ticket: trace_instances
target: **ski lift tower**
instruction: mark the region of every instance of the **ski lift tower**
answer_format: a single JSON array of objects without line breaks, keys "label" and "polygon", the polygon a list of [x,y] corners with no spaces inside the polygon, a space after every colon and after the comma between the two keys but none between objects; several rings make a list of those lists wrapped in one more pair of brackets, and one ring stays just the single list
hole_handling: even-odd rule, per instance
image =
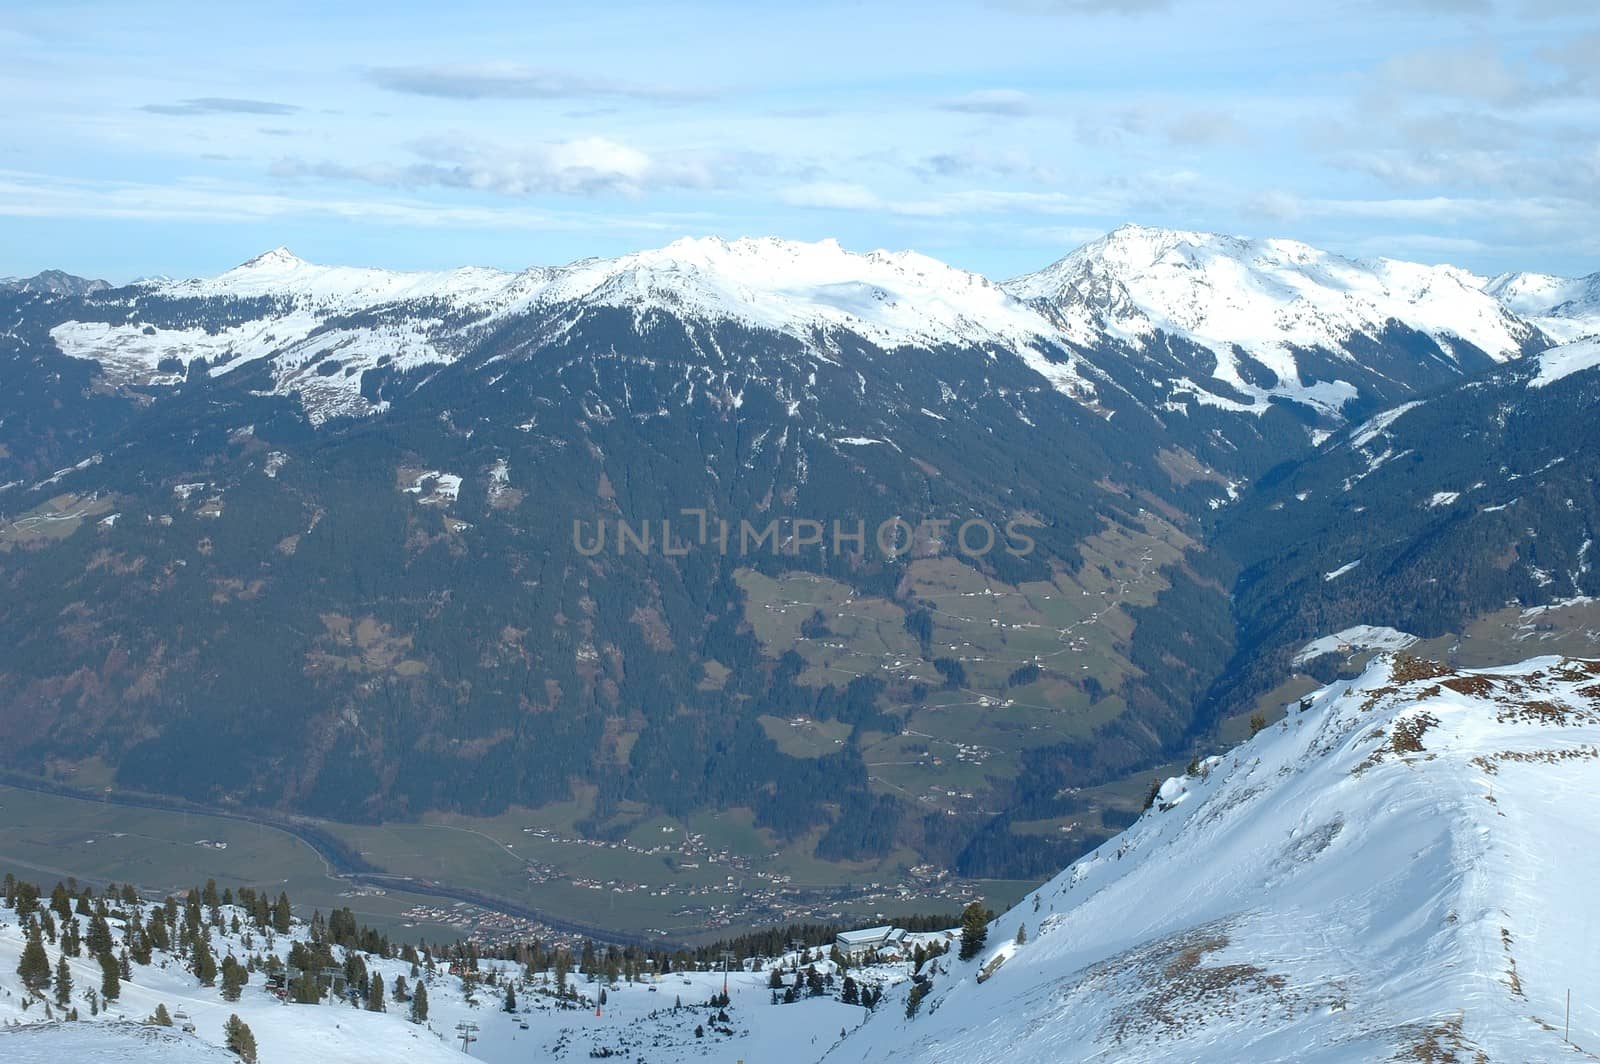
[{"label": "ski lift tower", "polygon": [[477,1024],[469,1022],[461,1022],[456,1025],[456,1030],[462,1042],[463,1053],[470,1053],[470,1044],[477,1040],[477,1033],[480,1029]]},{"label": "ski lift tower", "polygon": [[339,966],[326,966],[321,969],[320,977],[328,980],[330,998],[338,994],[338,984],[345,981],[345,970]]},{"label": "ski lift tower", "polygon": [[722,991],[724,997],[728,996],[728,974],[729,968],[735,957],[734,953],[729,950],[722,950],[719,955],[723,965],[723,970],[724,977]]}]

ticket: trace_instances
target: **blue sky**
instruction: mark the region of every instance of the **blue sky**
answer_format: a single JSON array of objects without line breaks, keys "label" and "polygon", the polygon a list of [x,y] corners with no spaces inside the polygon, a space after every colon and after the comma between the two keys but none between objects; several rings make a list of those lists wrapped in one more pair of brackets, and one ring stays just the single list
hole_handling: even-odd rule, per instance
[{"label": "blue sky", "polygon": [[836,237],[848,248],[909,247],[1000,278],[1039,267],[1122,221],[1306,240],[1344,253],[1455,262],[1483,272],[1528,268],[1575,275],[1600,270],[1600,17],[1592,0],[1374,0],[1316,5],[1185,0],[1026,0],[820,3],[352,4],[21,3],[0,3],[0,276],[54,266],[119,281],[143,274],[208,275],[281,243],[309,260],[419,268],[473,263],[513,268],[661,245],[681,235]]}]

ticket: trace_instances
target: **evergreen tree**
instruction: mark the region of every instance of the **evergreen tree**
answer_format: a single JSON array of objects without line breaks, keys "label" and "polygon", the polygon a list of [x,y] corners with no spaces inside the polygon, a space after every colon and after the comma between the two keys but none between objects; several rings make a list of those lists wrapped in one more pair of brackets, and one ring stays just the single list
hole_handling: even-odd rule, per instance
[{"label": "evergreen tree", "polygon": [[38,928],[33,927],[20,957],[17,971],[25,988],[33,992],[40,992],[49,988],[51,984],[51,968]]},{"label": "evergreen tree", "polygon": [[[517,1004],[514,985],[508,981],[506,992],[504,1010],[508,1013],[515,1013]],[[604,1003],[602,991],[602,1004]]]},{"label": "evergreen tree", "polygon": [[571,956],[564,950],[557,954],[554,966],[557,986],[558,997],[565,998],[567,994],[567,981],[571,966]]},{"label": "evergreen tree", "polygon": [[72,897],[64,885],[58,882],[52,891],[49,905],[50,909],[59,915],[63,921],[70,920],[72,913]]},{"label": "evergreen tree", "polygon": [[99,959],[102,972],[101,995],[107,1002],[119,999],[120,994],[120,971],[117,961],[108,953],[100,955]]},{"label": "evergreen tree", "polygon": [[907,1020],[915,1017],[923,1001],[930,989],[931,983],[925,979],[914,983],[908,996],[905,1013]]},{"label": "evergreen tree", "polygon": [[961,915],[961,947],[959,955],[961,960],[969,960],[978,954],[986,943],[989,914],[980,901],[967,904]]},{"label": "evergreen tree", "polygon": [[57,963],[55,978],[55,998],[57,1005],[63,1008],[69,1007],[73,985],[71,970],[65,953],[63,953]]},{"label": "evergreen tree", "polygon": [[289,900],[286,893],[281,892],[272,911],[272,927],[279,934],[288,934],[291,927],[291,909]]},{"label": "evergreen tree", "polygon": [[247,1064],[255,1064],[257,1057],[257,1048],[253,1034],[247,1024],[236,1014],[231,1014],[224,1026],[225,1046],[234,1052]]},{"label": "evergreen tree", "polygon": [[317,981],[315,973],[309,970],[303,970],[301,975],[292,981],[289,988],[291,1000],[298,1004],[318,1004],[321,999],[321,989]]},{"label": "evergreen tree", "polygon": [[214,956],[209,946],[204,938],[196,938],[193,947],[193,955],[192,970],[202,986],[209,986],[214,984],[217,978],[218,970]]},{"label": "evergreen tree", "polygon": [[221,967],[221,995],[226,1001],[233,1002],[238,1000],[244,987],[248,982],[248,971],[230,954],[223,961]]},{"label": "evergreen tree", "polygon": [[1018,929],[1015,939],[1015,944],[1019,946],[1024,945],[1028,940],[1025,925],[1020,923]]},{"label": "evergreen tree", "polygon": [[168,1027],[173,1026],[173,1022],[169,1013],[164,1003],[158,1003],[155,1012],[147,1021],[148,1024],[157,1026]]},{"label": "evergreen tree", "polygon": [[424,1023],[428,1017],[428,1008],[427,991],[425,983],[418,981],[411,1002],[411,1018],[413,1023]]},{"label": "evergreen tree", "polygon": [[19,920],[28,916],[38,909],[40,893],[36,885],[26,882],[18,882],[11,903]]},{"label": "evergreen tree", "polygon": [[93,915],[90,921],[89,931],[85,941],[91,953],[97,956],[108,953],[114,948],[114,941],[108,923],[102,915]]},{"label": "evergreen tree", "polygon": [[369,1011],[378,1012],[386,1012],[384,985],[381,974],[372,974],[370,981],[366,1006]]}]

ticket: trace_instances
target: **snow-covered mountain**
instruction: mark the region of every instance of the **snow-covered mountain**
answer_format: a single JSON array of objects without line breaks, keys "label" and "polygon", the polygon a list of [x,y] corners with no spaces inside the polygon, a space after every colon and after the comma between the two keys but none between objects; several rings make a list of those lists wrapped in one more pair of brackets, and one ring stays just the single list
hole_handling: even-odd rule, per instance
[{"label": "snow-covered mountain", "polygon": [[1522,272],[1499,275],[1485,283],[1484,291],[1498,299],[1513,312],[1536,325],[1553,339],[1564,343],[1600,334],[1600,271],[1581,278],[1566,278],[1546,274]]},{"label": "snow-covered mountain", "polygon": [[[1354,682],[1340,682],[1305,700],[1251,741],[1161,785],[1153,808],[1128,831],[1086,856],[990,927],[987,948],[969,963],[943,958],[916,1019],[888,1002],[826,1060],[958,1062],[1191,1061],[1553,1060],[1588,1056],[1600,1042],[1600,1006],[1591,987],[1600,927],[1589,902],[1600,868],[1591,795],[1600,785],[1600,662],[1542,657],[1513,667],[1461,672],[1414,659],[1384,656]],[[1571,991],[1570,1043],[1565,1041],[1567,991]]]},{"label": "snow-covered mountain", "polygon": [[110,289],[111,285],[104,280],[84,278],[51,268],[28,278],[0,278],[0,287],[22,293],[56,296],[78,296],[89,295]]},{"label": "snow-covered mountain", "polygon": [[803,340],[825,353],[849,337],[885,350],[907,347],[1003,350],[1021,359],[1051,386],[1090,404],[1104,401],[1107,388],[1125,391],[1157,417],[1197,404],[1260,415],[1277,399],[1305,404],[1328,421],[1404,398],[1406,392],[1547,346],[1544,332],[1517,314],[1525,307],[1564,339],[1598,304],[1574,288],[1478,277],[1463,270],[1387,259],[1352,260],[1297,243],[1125,225],[1045,269],[1000,285],[915,252],[852,253],[832,241],[682,239],[660,249],[515,272],[473,268],[421,273],[314,265],[279,247],[211,279],[143,282],[101,297],[99,313],[59,323],[50,333],[63,353],[97,361],[112,384],[169,385],[181,381],[197,358],[217,377],[266,359],[275,393],[299,395],[314,422],[383,410],[362,388],[368,371],[408,372],[453,362],[508,322],[553,336],[587,307],[623,309],[639,324],[654,316],[706,323],[732,323]]},{"label": "snow-covered mountain", "polygon": [[1358,395],[1367,375],[1396,360],[1384,347],[1400,346],[1402,359],[1442,361],[1465,373],[1490,361],[1506,361],[1543,345],[1539,332],[1484,290],[1485,280],[1460,269],[1387,259],[1353,260],[1287,239],[1255,239],[1128,225],[1084,246],[1046,269],[1005,282],[1006,290],[1048,312],[1072,343],[1091,348],[1120,343],[1143,353],[1179,342],[1202,349],[1215,364],[1196,363],[1187,387],[1200,401],[1262,410],[1271,398],[1289,398],[1335,416]]},{"label": "snow-covered mountain", "polygon": [[[1600,509],[1593,486],[1600,475],[1600,424],[1594,415],[1600,391],[1600,339],[1557,346],[1397,406],[1337,433],[1303,459],[1285,466],[1223,514],[1214,542],[1243,567],[1232,597],[1242,645],[1255,648],[1259,664],[1289,670],[1296,647],[1333,630],[1367,624],[1402,628],[1429,637],[1464,631],[1473,618],[1514,603],[1533,608],[1574,596],[1600,596],[1600,571],[1593,563]],[[1233,678],[1241,690],[1278,681],[1246,670]]]},{"label": "snow-covered mountain", "polygon": [[[1002,347],[1021,356],[1051,382],[1080,393],[1093,389],[1073,371],[1070,358],[1052,359],[1053,328],[1044,318],[981,277],[912,252],[851,253],[830,240],[812,244],[780,239],[682,239],[658,250],[513,273],[475,267],[428,274],[313,265],[278,247],[214,278],[140,284],[120,294],[130,313],[122,320],[68,321],[51,330],[56,343],[68,356],[97,360],[114,383],[153,385],[178,383],[197,358],[217,377],[261,359],[269,360],[276,393],[299,395],[313,421],[382,409],[362,396],[362,374],[379,367],[402,372],[453,362],[496,326],[520,318],[554,334],[586,307],[628,310],[641,325],[653,313],[701,323],[732,323],[816,343],[826,351],[830,334],[849,334],[888,351],[902,347]],[[198,300],[229,308],[221,322],[148,320],[173,306],[192,307]]]}]

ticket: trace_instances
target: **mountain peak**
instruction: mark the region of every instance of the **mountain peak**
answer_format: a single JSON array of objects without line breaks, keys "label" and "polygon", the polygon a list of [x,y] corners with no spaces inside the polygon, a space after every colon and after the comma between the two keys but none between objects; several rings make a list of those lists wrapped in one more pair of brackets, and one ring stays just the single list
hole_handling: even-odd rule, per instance
[{"label": "mountain peak", "polygon": [[83,296],[110,289],[111,285],[103,280],[80,277],[58,269],[47,269],[31,277],[0,279],[0,288],[9,288],[22,292],[52,295]]},{"label": "mountain peak", "polygon": [[755,327],[802,336],[837,327],[853,331],[887,348],[905,344],[992,342],[1003,339],[1026,345],[1052,332],[1048,322],[984,278],[910,251],[858,253],[845,249],[834,239],[808,242],[766,237],[727,240],[717,237],[680,238],[666,246],[609,259],[589,259],[551,270],[547,284],[532,295],[536,303],[624,307],[639,312],[655,308],[700,318],[734,320]]},{"label": "mountain peak", "polygon": [[256,256],[237,266],[235,270],[290,269],[308,264],[299,258],[285,246],[280,245]]},{"label": "mountain peak", "polygon": [[1484,358],[1505,362],[1540,344],[1538,333],[1483,290],[1484,281],[1458,268],[1384,259],[1358,260],[1288,239],[1246,237],[1127,225],[1083,246],[1045,269],[1004,283],[1007,292],[1048,310],[1076,342],[1094,344],[1108,338],[1142,351],[1173,338],[1212,352],[1217,362],[1209,377],[1224,385],[1223,400],[1237,404],[1242,397],[1259,413],[1274,398],[1292,399],[1336,417],[1356,391],[1340,377],[1301,372],[1304,352],[1320,350],[1348,360],[1350,344],[1380,346],[1396,324],[1431,337],[1441,356],[1466,369]]}]

